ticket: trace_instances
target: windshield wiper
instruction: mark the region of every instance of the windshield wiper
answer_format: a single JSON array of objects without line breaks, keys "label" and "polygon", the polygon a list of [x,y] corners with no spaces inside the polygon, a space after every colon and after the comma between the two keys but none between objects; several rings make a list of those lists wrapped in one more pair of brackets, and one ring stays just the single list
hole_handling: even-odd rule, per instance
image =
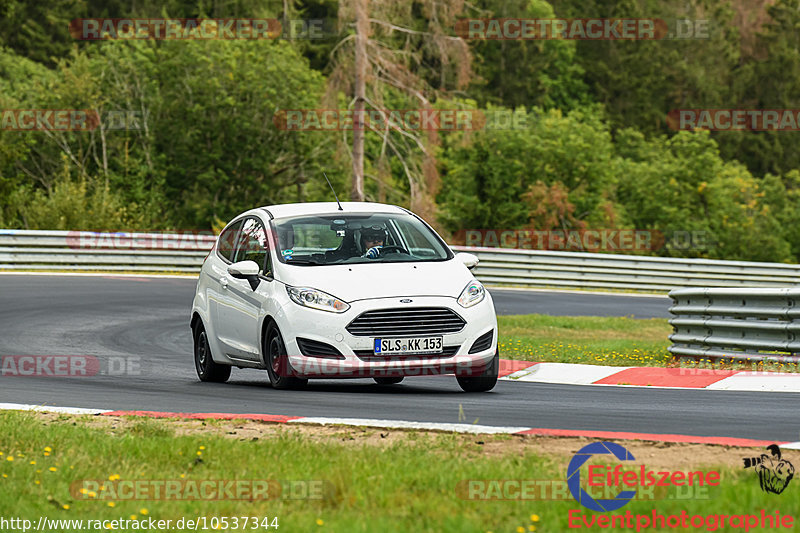
[{"label": "windshield wiper", "polygon": [[321,265],[324,263],[321,263],[315,260],[303,259],[286,259],[287,264],[304,265]]}]

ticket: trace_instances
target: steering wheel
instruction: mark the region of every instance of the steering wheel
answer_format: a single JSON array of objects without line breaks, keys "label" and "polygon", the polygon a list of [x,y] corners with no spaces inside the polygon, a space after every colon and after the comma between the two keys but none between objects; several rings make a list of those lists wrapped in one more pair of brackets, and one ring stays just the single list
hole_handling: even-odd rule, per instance
[{"label": "steering wheel", "polygon": [[383,246],[381,249],[381,254],[383,254],[390,251],[398,251],[404,253],[408,255],[411,255],[406,249],[401,246],[394,245],[390,245],[388,246]]}]

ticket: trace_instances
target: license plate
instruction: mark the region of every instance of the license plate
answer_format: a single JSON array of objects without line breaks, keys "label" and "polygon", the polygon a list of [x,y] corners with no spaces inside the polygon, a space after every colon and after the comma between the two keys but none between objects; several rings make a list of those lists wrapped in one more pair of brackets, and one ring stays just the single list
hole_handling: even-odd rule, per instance
[{"label": "license plate", "polygon": [[422,337],[400,338],[378,338],[374,339],[374,355],[380,355],[409,354],[409,355],[424,354],[432,354],[441,353],[443,348],[442,337]]}]

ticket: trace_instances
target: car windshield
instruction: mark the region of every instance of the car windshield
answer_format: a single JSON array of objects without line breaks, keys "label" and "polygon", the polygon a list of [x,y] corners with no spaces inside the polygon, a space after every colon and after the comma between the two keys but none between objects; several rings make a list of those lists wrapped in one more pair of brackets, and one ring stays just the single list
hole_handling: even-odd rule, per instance
[{"label": "car windshield", "polygon": [[439,261],[451,259],[452,253],[438,236],[425,224],[413,215],[403,213],[399,214],[376,213],[372,214],[345,214],[301,216],[276,219],[272,221],[279,248],[278,257],[282,263],[306,266],[365,263]]}]

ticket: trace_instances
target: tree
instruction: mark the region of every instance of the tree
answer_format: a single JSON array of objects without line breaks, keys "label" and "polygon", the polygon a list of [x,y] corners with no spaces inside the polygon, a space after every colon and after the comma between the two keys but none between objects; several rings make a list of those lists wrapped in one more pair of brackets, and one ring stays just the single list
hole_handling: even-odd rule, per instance
[{"label": "tree", "polygon": [[386,102],[403,103],[417,108],[430,109],[436,98],[451,86],[457,88],[466,86],[470,75],[470,55],[466,43],[458,37],[448,35],[460,10],[460,1],[417,0],[403,3],[350,0],[341,3],[339,15],[341,22],[348,27],[355,21],[353,32],[344,37],[335,48],[329,84],[331,96],[341,91],[354,96],[351,105],[355,114],[352,149],[353,167],[353,184],[351,198],[362,201],[367,195],[362,184],[365,168],[362,158],[370,132],[380,139],[379,152],[371,154],[376,168],[392,168],[386,160],[390,153],[397,160],[407,179],[412,209],[429,216],[433,215],[432,197],[438,185],[433,149],[438,138],[435,132],[420,133],[389,125],[379,131],[361,123],[359,113],[365,109],[385,110]]}]

